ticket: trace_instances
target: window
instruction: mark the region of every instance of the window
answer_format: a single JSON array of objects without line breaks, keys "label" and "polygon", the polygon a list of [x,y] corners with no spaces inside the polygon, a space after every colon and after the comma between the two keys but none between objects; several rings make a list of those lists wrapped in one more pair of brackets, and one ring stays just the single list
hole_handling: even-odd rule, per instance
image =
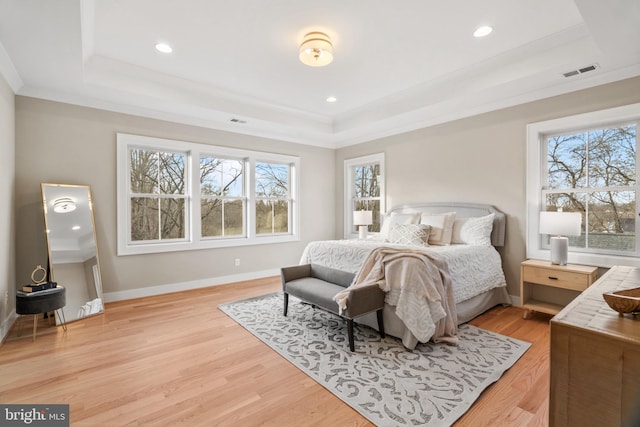
[{"label": "window", "polygon": [[118,134],[118,255],[136,254],[280,242],[298,240],[297,172],[300,160],[296,157],[124,134]]},{"label": "window", "polygon": [[184,240],[186,229],[186,202],[187,181],[185,176],[186,152],[168,152],[135,148],[130,148],[129,152],[130,174],[130,189],[129,198],[131,210],[131,240],[137,242]]},{"label": "window", "polygon": [[640,104],[629,106],[535,124],[528,126],[528,155],[527,192],[528,205],[527,238],[527,257],[548,258],[549,236],[539,236],[537,220],[540,210],[578,212],[582,215],[581,236],[569,237],[571,262],[608,266],[618,263],[639,264],[640,247],[636,231],[639,225],[637,169],[637,131],[640,120]]},{"label": "window", "polygon": [[258,234],[275,234],[288,233],[290,230],[290,208],[292,201],[289,188],[290,178],[290,166],[283,164],[264,163],[260,162],[256,164],[255,172],[256,216],[256,228]]},{"label": "window", "polygon": [[382,215],[385,211],[384,174],[384,153],[345,160],[345,173],[344,234],[346,238],[351,237],[357,233],[357,227],[353,222],[353,211],[364,210],[372,211],[373,224],[368,226],[368,232],[379,232],[381,227]]},{"label": "window", "polygon": [[245,163],[243,159],[226,159],[213,156],[200,156],[200,208],[201,234],[202,238],[211,237],[231,237],[246,236],[245,226],[246,218],[246,200],[243,182]]}]

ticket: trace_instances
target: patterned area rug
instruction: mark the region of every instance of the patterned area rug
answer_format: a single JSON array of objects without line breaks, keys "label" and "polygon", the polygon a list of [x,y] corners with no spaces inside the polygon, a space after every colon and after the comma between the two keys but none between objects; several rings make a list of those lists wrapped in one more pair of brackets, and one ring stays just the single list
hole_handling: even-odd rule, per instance
[{"label": "patterned area rug", "polygon": [[421,344],[413,351],[407,350],[398,339],[389,336],[381,341],[378,332],[366,326],[357,325],[354,332],[356,348],[354,353],[349,351],[346,322],[337,316],[303,303],[290,296],[288,317],[282,316],[283,300],[281,292],[221,305],[221,310],[304,372],[375,424],[379,426],[449,426],[467,411],[485,388],[494,382],[522,356],[530,344],[465,324],[459,328],[460,343],[457,347],[444,344]]}]

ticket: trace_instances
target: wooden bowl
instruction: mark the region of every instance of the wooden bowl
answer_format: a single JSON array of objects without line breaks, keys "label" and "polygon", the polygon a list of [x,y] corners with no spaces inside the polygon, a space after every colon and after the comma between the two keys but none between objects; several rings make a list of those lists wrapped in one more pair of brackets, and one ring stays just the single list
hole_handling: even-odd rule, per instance
[{"label": "wooden bowl", "polygon": [[630,289],[607,293],[602,294],[604,299],[610,307],[621,315],[627,313],[635,314],[640,314],[640,288],[634,288]]}]

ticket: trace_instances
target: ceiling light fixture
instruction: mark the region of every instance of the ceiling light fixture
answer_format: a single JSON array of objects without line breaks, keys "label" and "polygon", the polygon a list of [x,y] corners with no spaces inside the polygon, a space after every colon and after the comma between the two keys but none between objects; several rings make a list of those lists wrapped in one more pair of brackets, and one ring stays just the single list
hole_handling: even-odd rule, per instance
[{"label": "ceiling light fixture", "polygon": [[494,29],[490,26],[482,26],[478,28],[477,28],[474,33],[473,32],[474,37],[479,38],[484,37],[490,34],[493,30]]},{"label": "ceiling light fixture", "polygon": [[337,101],[337,98],[333,96],[329,96],[326,100],[326,102],[331,103],[333,103]]},{"label": "ceiling light fixture", "polygon": [[172,53],[173,50],[171,46],[165,43],[157,43],[155,46],[156,50],[163,53]]},{"label": "ceiling light fixture", "polygon": [[306,65],[317,67],[325,66],[329,64],[333,61],[333,46],[329,37],[327,34],[320,32],[310,32],[304,36],[303,42],[301,43],[299,51],[299,60]]},{"label": "ceiling light fixture", "polygon": [[59,213],[66,213],[74,211],[76,209],[76,205],[74,201],[70,198],[66,197],[61,198],[57,199],[53,202],[53,208],[54,212]]},{"label": "ceiling light fixture", "polygon": [[76,231],[80,229],[81,227],[78,225],[74,225],[72,228],[73,231]]}]

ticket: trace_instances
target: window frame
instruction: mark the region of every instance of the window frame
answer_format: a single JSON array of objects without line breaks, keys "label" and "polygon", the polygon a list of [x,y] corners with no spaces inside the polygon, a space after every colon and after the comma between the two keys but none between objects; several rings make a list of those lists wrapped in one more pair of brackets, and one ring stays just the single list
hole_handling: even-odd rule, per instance
[{"label": "window frame", "polygon": [[[257,196],[255,185],[257,183],[257,179],[255,176],[257,163],[264,164],[287,166],[289,167],[288,175],[291,182],[294,172],[294,168],[292,168],[290,164],[271,160],[265,160],[262,158],[257,158],[251,170],[254,175],[254,179],[252,185],[254,193],[254,202],[263,201],[286,201],[289,207],[292,207],[294,203],[294,198],[292,192],[291,183],[288,188],[286,197],[273,197]],[[287,224],[289,230],[285,233],[279,232],[258,234],[257,229],[255,231],[257,236],[261,237],[272,236],[276,236],[290,233],[293,226],[292,208],[288,208],[288,219]],[[256,214],[255,208],[252,213]],[[257,224],[257,221],[253,222]]]},{"label": "window frame", "polygon": [[[158,218],[158,238],[150,240],[136,240],[134,244],[129,233],[128,238],[131,243],[136,245],[145,244],[146,242],[161,243],[168,243],[185,242],[187,239],[187,231],[190,226],[189,204],[187,202],[189,191],[190,191],[189,168],[188,152],[179,150],[171,150],[163,148],[151,149],[132,144],[127,149],[127,159],[130,160],[130,150],[140,149],[149,151],[155,154],[167,154],[180,155],[184,157],[184,172],[183,170],[184,189],[183,193],[177,194],[159,192],[155,193],[147,193],[133,192],[128,188],[127,201],[131,210],[131,201],[133,198],[150,199],[157,199],[159,204],[161,200],[183,200],[184,205],[183,209],[185,236],[176,238],[162,238],[162,223],[160,215]],[[162,164],[158,158],[158,172],[160,172],[160,165]],[[158,178],[158,187],[160,187],[160,181]],[[130,174],[128,180],[130,183]]]},{"label": "window frame", "polygon": [[[527,128],[526,169],[526,201],[527,205],[525,221],[526,231],[526,257],[536,259],[550,259],[550,251],[539,233],[539,212],[545,205],[543,198],[543,188],[545,181],[547,165],[546,138],[556,135],[571,132],[578,132],[636,122],[636,132],[640,127],[640,103],[618,107],[529,124]],[[589,252],[589,249],[580,248],[575,250],[569,247],[569,262],[571,263],[610,267],[614,265],[621,265],[640,266],[640,258],[635,253],[627,255]],[[636,184],[634,189],[638,190],[640,177],[637,172],[640,165],[640,161],[636,160]],[[640,235],[640,218],[636,216],[636,243]],[[640,194],[636,191],[636,214],[640,214]],[[640,159],[640,152],[636,150],[636,158]],[[636,253],[640,252],[640,247],[636,245]]]},{"label": "window frame", "polygon": [[[215,248],[244,246],[299,241],[299,224],[300,218],[299,193],[300,158],[295,156],[226,147],[183,141],[120,133],[116,134],[117,149],[117,256]],[[186,239],[179,241],[155,241],[140,243],[131,242],[129,149],[134,147],[161,151],[187,152],[187,163],[185,167],[187,179],[187,192],[185,200],[187,204]],[[201,237],[200,157],[217,156],[223,158],[244,159],[245,165],[243,184],[245,191],[245,236]],[[288,233],[256,235],[255,226],[255,192],[253,188],[255,180],[255,163],[264,162],[287,164],[290,168],[290,194],[291,200],[289,210],[290,221]]]},{"label": "window frame", "polygon": [[[219,159],[223,161],[236,161],[242,163],[242,196],[224,196],[226,195],[215,196],[209,195],[203,196],[200,190],[199,199],[199,206],[200,212],[199,216],[200,230],[199,234],[201,240],[213,240],[230,239],[245,238],[248,233],[248,203],[246,179],[247,172],[249,167],[247,158],[237,157],[222,155],[218,153],[200,152],[198,160],[198,166],[200,166],[200,161],[205,157]],[[211,200],[218,199],[222,201],[222,208],[224,216],[224,202],[238,200],[242,202],[243,206],[243,214],[242,223],[243,233],[240,235],[228,235],[224,234],[224,219],[222,225],[223,235],[219,236],[202,236],[202,203],[203,199]],[[201,191],[201,183],[198,181],[198,187]]]},{"label": "window frame", "polygon": [[[359,235],[357,231],[353,231],[355,227],[353,223],[353,201],[355,198],[355,192],[354,171],[356,167],[369,165],[378,163],[380,168],[380,208],[379,217],[382,225],[383,216],[386,211],[386,198],[385,153],[378,153],[344,160],[344,227],[343,234],[345,239],[355,238]],[[378,232],[371,232],[368,234],[378,235]]]}]

